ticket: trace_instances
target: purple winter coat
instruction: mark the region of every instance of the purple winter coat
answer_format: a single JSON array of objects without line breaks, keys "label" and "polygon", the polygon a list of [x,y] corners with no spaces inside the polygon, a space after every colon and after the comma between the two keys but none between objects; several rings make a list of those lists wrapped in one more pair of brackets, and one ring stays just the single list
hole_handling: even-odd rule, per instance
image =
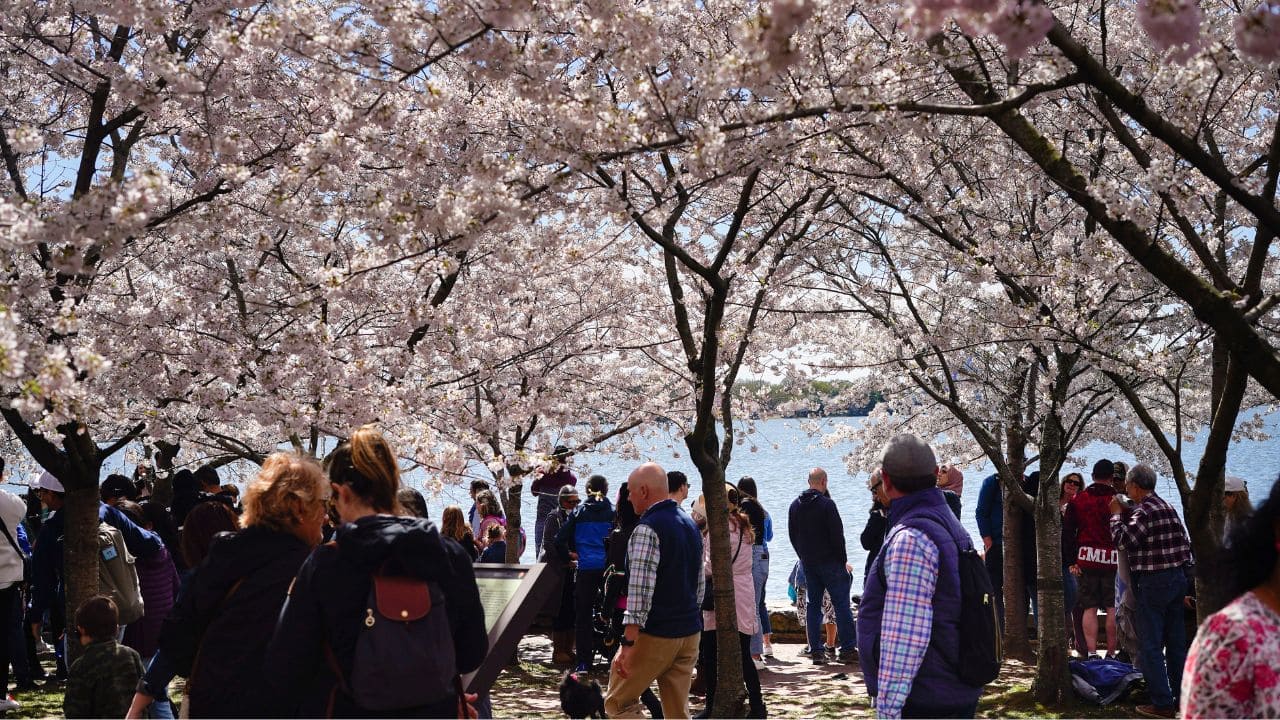
[{"label": "purple winter coat", "polygon": [[145,559],[139,558],[136,563],[140,589],[144,604],[144,617],[126,627],[123,644],[136,650],[145,661],[157,651],[161,625],[172,609],[179,589],[179,578],[173,561],[167,549],[162,547],[160,551]]}]

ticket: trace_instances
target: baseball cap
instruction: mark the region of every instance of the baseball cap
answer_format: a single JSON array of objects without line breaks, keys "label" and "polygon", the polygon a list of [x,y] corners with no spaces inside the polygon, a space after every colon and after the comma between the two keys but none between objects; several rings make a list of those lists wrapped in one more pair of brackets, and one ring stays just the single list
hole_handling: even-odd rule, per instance
[{"label": "baseball cap", "polygon": [[911,433],[902,433],[890,439],[883,452],[881,466],[884,473],[891,477],[918,477],[935,474],[937,466],[935,455],[929,445]]},{"label": "baseball cap", "polygon": [[34,489],[42,489],[65,494],[65,490],[61,482],[48,471],[44,471],[34,485]]},{"label": "baseball cap", "polygon": [[1246,483],[1244,479],[1237,476],[1227,476],[1225,481],[1224,492],[1241,492],[1246,490]]}]

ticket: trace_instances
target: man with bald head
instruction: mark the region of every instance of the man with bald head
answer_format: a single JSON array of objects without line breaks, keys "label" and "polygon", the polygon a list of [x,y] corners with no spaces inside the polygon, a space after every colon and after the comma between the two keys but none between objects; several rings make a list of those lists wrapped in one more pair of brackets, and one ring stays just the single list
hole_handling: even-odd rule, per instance
[{"label": "man with bald head", "polygon": [[691,518],[670,498],[667,473],[656,463],[645,463],[632,472],[627,481],[631,502],[640,519],[627,546],[627,565],[629,569],[627,607],[623,616],[624,633],[612,665],[605,705],[608,717],[641,718],[639,697],[657,679],[664,717],[689,718],[688,703],[692,672],[696,664],[702,624],[700,607],[705,588],[702,567],[703,550],[701,534]]},{"label": "man with bald head", "polygon": [[822,597],[827,592],[833,603],[839,645],[837,659],[842,664],[854,663],[856,642],[855,627],[851,609],[851,574],[848,566],[843,525],[838,509],[829,496],[827,472],[821,468],[813,468],[808,475],[808,487],[792,504],[789,511],[789,537],[805,574],[806,596],[811,599],[807,606],[806,627],[812,661],[820,665],[827,662],[822,629]]}]

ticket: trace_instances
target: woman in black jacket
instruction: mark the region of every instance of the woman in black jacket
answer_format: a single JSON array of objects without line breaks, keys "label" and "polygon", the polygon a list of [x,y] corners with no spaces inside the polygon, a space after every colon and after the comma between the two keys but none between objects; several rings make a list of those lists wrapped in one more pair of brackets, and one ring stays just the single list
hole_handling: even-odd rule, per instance
[{"label": "woman in black jacket", "polygon": [[881,477],[881,472],[878,467],[869,478],[868,485],[873,497],[873,503],[866,526],[862,532],[860,538],[861,545],[868,553],[864,570],[864,579],[868,574],[875,559],[882,547],[889,528],[887,517],[888,511],[888,500],[885,494]]},{"label": "woman in black jacket", "polygon": [[[363,717],[384,716],[457,717],[460,702],[452,678],[438,678],[406,662],[400,670],[413,680],[400,683],[391,678],[373,691],[382,708],[361,707],[355,696],[371,689],[353,686],[357,644],[369,621],[377,622],[369,601],[374,575],[424,580],[441,592],[452,639],[456,674],[463,675],[478,668],[489,647],[471,559],[457,542],[442,537],[429,520],[401,516],[396,501],[400,475],[394,452],[376,428],[365,425],[327,459],[336,507],[343,522],[333,541],[318,548],[302,566],[267,652],[266,661],[288,713],[301,717]],[[395,704],[432,685],[449,688],[433,698],[420,698],[412,704]]]},{"label": "woman in black jacket", "polygon": [[314,461],[296,454],[277,453],[270,456],[246,492],[243,530],[217,538],[181,593],[161,632],[160,649],[187,678],[187,701],[191,717],[277,717],[285,712],[268,682],[268,667],[263,661],[266,647],[292,580],[313,546],[319,542],[329,493],[321,468]]}]

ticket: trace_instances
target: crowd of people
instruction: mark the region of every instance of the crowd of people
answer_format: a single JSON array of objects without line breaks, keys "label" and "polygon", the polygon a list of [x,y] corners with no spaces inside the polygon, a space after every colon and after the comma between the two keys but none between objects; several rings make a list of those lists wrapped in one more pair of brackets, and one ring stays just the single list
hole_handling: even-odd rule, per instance
[{"label": "crowd of people", "polygon": [[[172,476],[172,501],[160,503],[146,479],[111,475],[100,485],[99,592],[65,618],[64,489],[47,471],[33,484],[34,504],[0,489],[0,617],[9,619],[8,642],[0,642],[0,676],[22,692],[47,675],[37,652],[47,640],[55,648],[54,680],[66,680],[64,710],[68,717],[174,717],[171,680],[186,677],[181,703],[188,717],[411,715],[454,718],[485,709],[485,699],[465,692],[458,678],[479,667],[489,649],[473,562],[504,562],[523,551],[524,534],[509,536],[501,503],[486,482],[471,485],[472,508],[446,507],[437,530],[419,493],[402,486],[395,451],[377,429],[366,425],[320,464],[297,454],[271,454],[241,496],[209,467]],[[874,504],[860,540],[868,553],[861,595],[854,595],[842,518],[823,468],[814,468],[788,511],[788,538],[798,558],[788,586],[805,626],[811,662],[858,665],[878,717],[973,717],[983,688],[983,645],[973,640],[971,557],[988,595],[1002,595],[1003,493],[995,476],[985,479],[974,511],[983,545],[975,547],[961,524],[963,473],[937,461],[928,443],[905,433],[891,439],[868,483]],[[1098,658],[1101,625],[1107,658],[1131,663],[1142,672],[1151,702],[1137,711],[1156,717],[1235,717],[1280,716],[1280,497],[1280,482],[1255,511],[1240,478],[1226,480],[1226,547],[1233,601],[1206,621],[1189,644],[1185,621],[1195,604],[1191,545],[1178,512],[1157,493],[1155,469],[1100,460],[1086,485],[1077,472],[1062,481],[1062,568],[1070,644],[1081,663]],[[695,671],[706,696],[705,718],[724,689],[718,677],[714,591],[706,498],[689,502],[689,478],[649,462],[635,469],[611,497],[608,479],[592,474],[579,492],[566,448],[556,448],[551,468],[534,483],[541,521],[535,531],[535,550],[557,582],[552,615],[553,661],[589,674],[600,657],[609,661],[604,709],[610,717],[687,717]],[[760,678],[773,651],[765,594],[774,524],[752,477],[728,485],[728,532],[733,596],[748,718],[768,715]],[[1035,552],[1025,552],[1029,595],[1034,598]],[[1017,539],[1034,547],[1034,529]],[[10,695],[0,710],[19,707]]]}]

